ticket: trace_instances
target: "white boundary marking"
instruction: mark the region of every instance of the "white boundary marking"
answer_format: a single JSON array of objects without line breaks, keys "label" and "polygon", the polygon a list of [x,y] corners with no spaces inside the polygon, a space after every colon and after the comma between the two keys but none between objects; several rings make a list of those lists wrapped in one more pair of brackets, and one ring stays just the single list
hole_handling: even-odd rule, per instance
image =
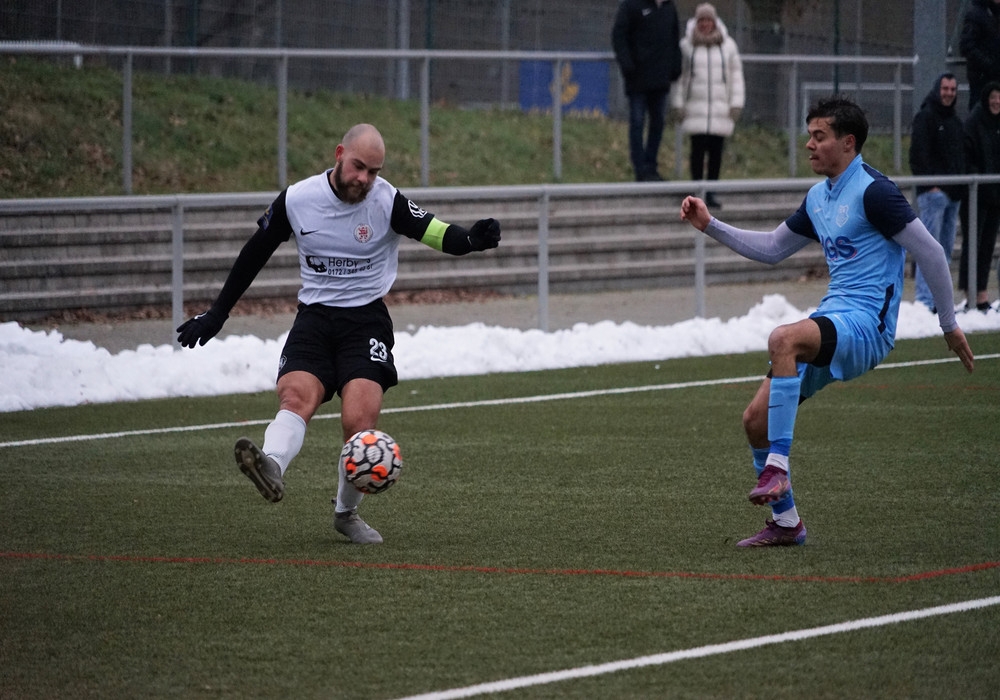
[{"label": "white boundary marking", "polygon": [[895,624],[919,619],[968,611],[1000,604],[1000,596],[981,599],[823,626],[670,652],[607,663],[532,675],[406,697],[399,700],[449,700],[455,698],[464,698],[490,693],[498,693],[521,688],[607,674],[625,670],[672,663],[678,661],[729,653],[792,641],[799,641],[812,638]]},{"label": "white boundary marking", "polygon": [[[505,405],[511,405],[634,393],[704,387],[726,384],[762,381],[762,374],[753,376],[606,389],[545,395],[426,405],[383,409],[381,414],[388,414]],[[0,442],[0,448],[31,446],[138,436],[233,428],[269,424],[272,419],[268,419],[129,431]],[[883,364],[874,368],[879,370],[958,362],[958,358],[939,358],[939,359]],[[315,415],[312,420],[319,420],[339,418],[341,413]],[[1000,358],[1000,353],[975,358],[981,360]]]}]

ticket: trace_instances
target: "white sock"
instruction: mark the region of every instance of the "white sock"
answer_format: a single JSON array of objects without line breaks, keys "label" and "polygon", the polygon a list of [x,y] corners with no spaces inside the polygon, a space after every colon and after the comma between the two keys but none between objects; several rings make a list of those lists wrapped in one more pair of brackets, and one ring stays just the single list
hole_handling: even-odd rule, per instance
[{"label": "white sock", "polygon": [[359,506],[364,494],[348,482],[346,478],[346,474],[343,463],[343,458],[338,461],[338,488],[336,500],[335,513],[341,513],[354,510]]},{"label": "white sock", "polygon": [[789,470],[789,456],[777,454],[772,452],[768,456],[766,462],[766,466],[773,466],[787,473]]},{"label": "white sock", "polygon": [[774,522],[780,526],[785,527],[794,527],[799,524],[800,519],[798,515],[796,507],[793,507],[779,514],[772,514]]},{"label": "white sock", "polygon": [[268,425],[265,431],[262,452],[273,458],[280,468],[283,476],[293,458],[299,453],[303,444],[307,425],[304,419],[298,415],[288,410],[280,410],[276,415],[274,420]]}]

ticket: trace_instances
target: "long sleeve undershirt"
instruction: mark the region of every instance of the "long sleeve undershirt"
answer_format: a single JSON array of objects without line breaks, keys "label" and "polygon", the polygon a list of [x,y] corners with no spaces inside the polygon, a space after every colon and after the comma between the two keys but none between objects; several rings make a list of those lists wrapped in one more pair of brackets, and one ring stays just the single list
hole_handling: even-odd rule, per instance
[{"label": "long sleeve undershirt", "polygon": [[[949,332],[958,328],[954,308],[954,301],[950,271],[941,246],[929,233],[917,217],[892,238],[910,253],[919,267],[931,291],[942,331]],[[776,264],[805,247],[812,239],[796,234],[783,222],[775,229],[769,232],[740,229],[720,221],[713,217],[705,230],[706,234],[746,258],[768,264]]]}]

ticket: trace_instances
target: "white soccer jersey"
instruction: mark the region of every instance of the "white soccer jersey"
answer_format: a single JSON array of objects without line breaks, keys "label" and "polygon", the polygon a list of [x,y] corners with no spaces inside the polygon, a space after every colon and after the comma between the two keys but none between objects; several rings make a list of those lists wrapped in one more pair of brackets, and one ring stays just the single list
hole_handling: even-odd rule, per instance
[{"label": "white soccer jersey", "polygon": [[[302,286],[297,297],[301,303],[346,307],[362,306],[381,298],[389,291],[397,276],[400,235],[420,239],[433,217],[402,196],[389,182],[378,176],[367,196],[361,203],[349,204],[341,201],[332,190],[328,171],[300,181],[286,188],[282,213],[280,196],[260,221],[261,227],[272,233],[284,233],[294,236],[298,249]],[[396,230],[393,229],[394,206]]]}]

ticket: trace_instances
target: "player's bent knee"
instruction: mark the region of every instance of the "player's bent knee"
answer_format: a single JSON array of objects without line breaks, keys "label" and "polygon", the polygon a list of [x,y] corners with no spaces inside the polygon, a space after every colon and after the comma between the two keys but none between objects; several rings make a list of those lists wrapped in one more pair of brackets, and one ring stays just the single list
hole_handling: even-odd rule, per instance
[{"label": "player's bent knee", "polygon": [[768,338],[768,351],[771,356],[794,354],[796,345],[795,335],[790,326],[784,325],[776,328],[772,331]]},{"label": "player's bent knee", "polygon": [[307,421],[311,419],[315,412],[321,404],[324,396],[324,389],[322,383],[314,376],[304,372],[291,372],[281,377],[278,382],[277,389],[281,410],[288,410],[302,417]]}]

